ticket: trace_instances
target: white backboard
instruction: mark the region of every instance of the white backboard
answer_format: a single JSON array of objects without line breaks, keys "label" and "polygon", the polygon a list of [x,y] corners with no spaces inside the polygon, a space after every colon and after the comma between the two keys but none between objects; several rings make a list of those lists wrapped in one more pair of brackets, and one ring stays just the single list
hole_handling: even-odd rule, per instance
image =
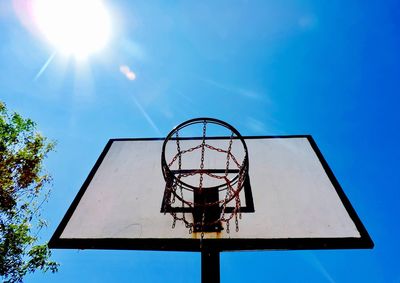
[{"label": "white backboard", "polygon": [[[281,136],[279,137],[245,137],[248,150],[249,165],[250,197],[241,192],[242,203],[246,206],[252,201],[254,212],[243,212],[239,224],[239,232],[231,228],[228,234],[225,228],[219,232],[206,232],[202,241],[199,233],[190,233],[183,223],[177,222],[176,227],[172,229],[172,215],[161,213],[161,207],[165,185],[161,167],[161,159],[162,139],[112,139],[108,143],[49,243],[51,248],[165,250],[198,251],[205,245],[218,250],[291,249],[358,248],[371,248],[373,244],[368,234],[320,152],[311,136]],[[220,144],[227,143],[226,139],[218,138],[209,142]],[[196,156],[182,161],[187,163],[198,162]],[[212,158],[206,160],[209,167],[216,166]]]}]

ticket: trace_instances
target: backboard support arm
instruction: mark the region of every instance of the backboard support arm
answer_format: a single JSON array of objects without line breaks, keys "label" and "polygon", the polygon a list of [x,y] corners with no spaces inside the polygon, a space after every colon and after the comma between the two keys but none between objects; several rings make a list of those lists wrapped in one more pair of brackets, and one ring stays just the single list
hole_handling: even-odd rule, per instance
[{"label": "backboard support arm", "polygon": [[204,283],[220,283],[220,252],[218,251],[205,249],[201,251],[201,282]]}]

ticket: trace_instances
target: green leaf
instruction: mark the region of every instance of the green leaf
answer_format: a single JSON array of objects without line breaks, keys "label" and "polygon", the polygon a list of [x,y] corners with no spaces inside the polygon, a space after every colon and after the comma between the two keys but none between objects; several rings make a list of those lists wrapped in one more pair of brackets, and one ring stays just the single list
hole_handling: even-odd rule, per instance
[{"label": "green leaf", "polygon": [[24,118],[17,113],[9,113],[4,103],[0,101],[0,275],[5,282],[22,282],[25,275],[38,270],[56,272],[59,264],[50,260],[51,253],[46,244],[39,244],[38,234],[41,228],[46,227],[46,221],[40,217],[40,207],[47,200],[50,189],[49,185],[52,178],[43,170],[43,162],[48,153],[54,149],[55,143],[48,140],[35,130],[36,125],[32,120]]}]

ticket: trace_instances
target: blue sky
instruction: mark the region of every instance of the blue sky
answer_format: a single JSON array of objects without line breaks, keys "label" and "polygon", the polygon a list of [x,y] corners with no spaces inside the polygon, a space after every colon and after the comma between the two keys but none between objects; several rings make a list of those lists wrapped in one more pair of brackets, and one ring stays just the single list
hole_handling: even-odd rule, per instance
[{"label": "blue sky", "polygon": [[[399,167],[400,151],[398,146],[400,121],[398,112],[400,65],[400,5],[398,1],[257,1],[137,1],[110,0],[105,3],[110,10],[113,25],[112,36],[106,48],[81,62],[60,54],[26,22],[17,9],[19,1],[1,1],[0,9],[0,98],[9,108],[35,120],[42,134],[58,141],[57,151],[49,156],[45,166],[54,177],[53,192],[44,212],[51,225],[42,234],[43,241],[49,239],[86,177],[108,139],[120,137],[163,137],[175,125],[189,118],[208,116],[227,121],[246,135],[309,134],[313,136],[375,243],[374,250],[296,251],[272,251],[221,253],[221,282],[228,282],[387,282],[400,282],[400,272],[396,263],[400,251],[399,236]],[[36,274],[27,278],[28,282],[200,282],[200,253],[53,250],[54,259],[62,263],[58,274]],[[136,75],[135,80],[129,80],[119,69],[127,65]]]}]

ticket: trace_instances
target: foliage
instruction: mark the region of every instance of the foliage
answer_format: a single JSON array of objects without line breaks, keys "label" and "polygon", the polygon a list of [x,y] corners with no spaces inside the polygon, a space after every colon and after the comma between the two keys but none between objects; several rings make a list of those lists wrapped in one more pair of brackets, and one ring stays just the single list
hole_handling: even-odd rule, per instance
[{"label": "foliage", "polygon": [[41,218],[40,209],[42,204],[47,200],[50,190],[48,185],[51,180],[50,176],[43,171],[43,160],[50,151],[54,149],[54,143],[49,141],[36,131],[34,122],[29,119],[25,119],[16,113],[9,113],[4,104],[0,101],[0,234],[0,275],[5,282],[21,282],[26,274],[39,270],[57,272],[58,264],[50,260],[51,253],[46,243],[39,245],[38,233],[47,223]]}]

